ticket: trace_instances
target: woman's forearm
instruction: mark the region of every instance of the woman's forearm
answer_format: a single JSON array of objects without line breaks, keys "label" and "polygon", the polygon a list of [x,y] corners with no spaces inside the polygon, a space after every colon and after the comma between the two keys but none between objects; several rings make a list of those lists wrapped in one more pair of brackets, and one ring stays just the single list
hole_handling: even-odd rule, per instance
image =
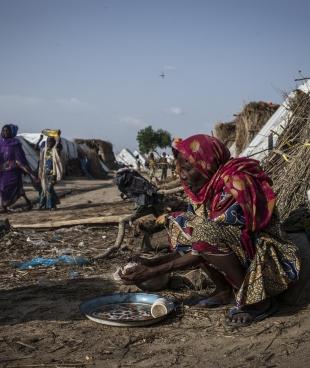
[{"label": "woman's forearm", "polygon": [[202,262],[201,261],[201,257],[198,255],[194,255],[191,253],[187,253],[186,255],[178,257],[168,262],[152,267],[152,273],[154,273],[154,275],[174,271],[192,266],[197,265]]},{"label": "woman's forearm", "polygon": [[164,255],[149,259],[146,260],[148,261],[144,264],[151,267],[158,266],[173,260],[182,256],[177,252],[174,252],[169,254]]},{"label": "woman's forearm", "polygon": [[25,172],[27,174],[31,176],[33,176],[34,175],[32,170],[29,165],[23,165],[18,161],[16,161],[18,166],[19,166],[19,168]]}]

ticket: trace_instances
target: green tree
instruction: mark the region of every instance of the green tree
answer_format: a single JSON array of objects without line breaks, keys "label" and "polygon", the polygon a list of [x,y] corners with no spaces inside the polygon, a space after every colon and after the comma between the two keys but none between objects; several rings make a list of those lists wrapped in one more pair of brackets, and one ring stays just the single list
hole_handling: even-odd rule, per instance
[{"label": "green tree", "polygon": [[139,147],[139,151],[143,154],[147,154],[152,151],[156,152],[156,148],[160,148],[162,149],[167,147],[171,145],[171,136],[169,132],[162,129],[158,129],[156,132],[152,127],[153,126],[149,126],[145,128],[138,131],[137,136],[137,140]]},{"label": "green tree", "polygon": [[171,140],[171,135],[168,131],[161,129],[156,130],[157,138],[158,147],[162,149],[166,148],[171,146],[172,138]]}]

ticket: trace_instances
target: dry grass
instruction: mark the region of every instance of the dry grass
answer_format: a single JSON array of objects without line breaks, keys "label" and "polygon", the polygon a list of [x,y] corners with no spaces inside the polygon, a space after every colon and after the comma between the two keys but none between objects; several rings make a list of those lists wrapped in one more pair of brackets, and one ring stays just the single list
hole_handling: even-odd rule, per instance
[{"label": "dry grass", "polygon": [[310,96],[298,90],[296,95],[289,103],[289,107],[290,111],[288,124],[279,137],[275,148],[262,163],[263,167],[271,177],[274,183],[274,189],[277,194],[277,204],[282,219],[287,218],[290,212],[298,208],[306,202],[307,195],[306,191],[310,186],[310,162],[309,158],[310,148]]}]

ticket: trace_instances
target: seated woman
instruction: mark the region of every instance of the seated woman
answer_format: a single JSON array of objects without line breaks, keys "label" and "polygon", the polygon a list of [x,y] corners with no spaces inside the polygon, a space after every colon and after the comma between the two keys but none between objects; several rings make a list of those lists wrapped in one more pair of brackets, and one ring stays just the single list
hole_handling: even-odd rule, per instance
[{"label": "seated woman", "polygon": [[36,179],[28,163],[20,141],[16,137],[18,129],[17,125],[10,124],[2,126],[0,142],[0,196],[2,212],[7,212],[9,206],[13,205],[20,197],[23,197],[27,205],[28,211],[33,207],[25,192],[23,186],[22,174],[25,173],[29,175],[34,182]]},{"label": "seated woman", "polygon": [[271,186],[271,180],[260,167],[258,161],[247,158],[232,159],[228,149],[216,138],[200,134],[183,140],[179,139],[173,141],[173,151],[176,161],[176,167],[185,191],[192,205],[190,211],[170,217],[169,234],[170,241],[173,246],[189,244],[193,248],[190,252],[178,258],[175,253],[169,260],[144,262],[121,276],[125,283],[137,283],[151,278],[161,273],[168,272],[194,265],[202,264],[216,285],[215,295],[205,301],[205,305],[216,304],[228,304],[231,298],[230,287],[234,292],[236,306],[228,311],[227,320],[230,325],[244,325],[264,319],[276,311],[277,305],[273,297],[283,292],[299,278],[300,262],[297,249],[292,243],[282,240],[275,205],[276,198]]},{"label": "seated woman", "polygon": [[[57,181],[61,180],[63,173],[63,166],[61,161],[60,154],[62,147],[60,140],[53,137],[48,137],[46,141],[41,146],[39,165],[39,178],[41,182],[41,187],[39,205],[39,209],[55,210],[58,203],[60,203],[57,195],[55,191],[54,187]],[[43,138],[42,134],[41,136],[38,145]]]}]

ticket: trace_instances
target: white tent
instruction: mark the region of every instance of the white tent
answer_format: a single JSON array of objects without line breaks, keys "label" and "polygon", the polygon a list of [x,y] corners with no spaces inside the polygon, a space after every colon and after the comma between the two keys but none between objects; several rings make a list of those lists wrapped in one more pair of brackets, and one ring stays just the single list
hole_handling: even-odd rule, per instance
[{"label": "white tent", "polygon": [[133,152],[133,153],[136,158],[138,155],[140,162],[141,160],[142,165],[145,166],[146,162],[146,160],[145,156],[141,154],[141,153],[136,150]]},{"label": "white tent", "polygon": [[[65,138],[61,137],[61,142],[63,147],[62,152],[63,157],[66,161],[72,159],[77,159],[78,157],[77,149],[77,145],[73,142],[70,141]],[[22,133],[17,136],[17,138],[21,140],[21,139],[33,145],[37,144],[39,140],[40,136],[40,133]],[[45,141],[47,137],[44,136],[43,141]]]},{"label": "white tent", "polygon": [[[271,133],[275,132],[277,134],[273,134],[273,144],[275,144],[278,137],[286,126],[292,114],[289,108],[289,100],[296,95],[296,91],[292,91],[289,95],[284,102],[280,106],[258,133],[251,142],[248,146],[239,156],[253,156],[254,159],[261,160],[268,155],[268,138]],[[301,85],[298,89],[308,94],[310,93],[310,80]]]},{"label": "white tent", "polygon": [[[23,150],[24,150],[26,158],[32,170],[38,170],[39,152],[34,149],[34,145],[38,142],[40,137],[40,133],[23,133],[18,135],[17,134],[17,139],[21,142]],[[69,160],[78,158],[77,149],[77,145],[74,143],[64,138],[61,138],[61,142],[63,147],[62,152],[62,157],[65,163]],[[43,141],[47,140],[44,136]]]},{"label": "white tent", "polygon": [[116,156],[117,161],[119,161],[125,164],[126,165],[131,166],[135,169],[137,169],[137,164],[136,159],[133,153],[128,149],[125,148],[121,150]]},{"label": "white tent", "polygon": [[19,135],[18,137],[17,135],[18,140],[21,142],[23,150],[24,150],[26,158],[31,168],[31,169],[35,171],[38,168],[39,154],[29,143],[23,136]]}]

